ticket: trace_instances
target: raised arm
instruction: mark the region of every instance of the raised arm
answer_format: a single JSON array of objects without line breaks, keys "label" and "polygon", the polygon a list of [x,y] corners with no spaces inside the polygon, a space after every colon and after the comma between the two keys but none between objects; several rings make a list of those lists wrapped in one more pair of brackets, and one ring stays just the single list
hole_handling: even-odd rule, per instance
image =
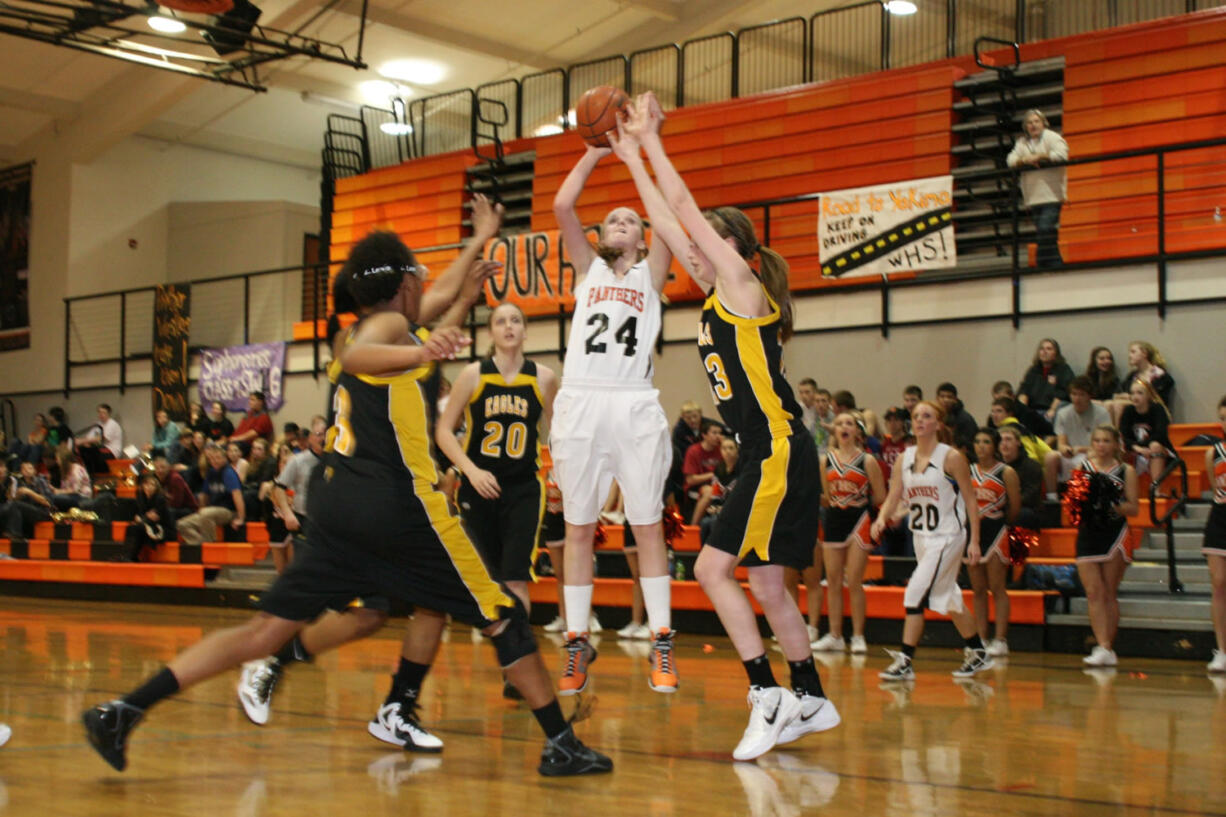
[{"label": "raised arm", "polygon": [[435,360],[453,359],[458,351],[469,345],[470,339],[455,327],[444,327],[432,332],[426,343],[420,346],[406,342],[409,335],[407,318],[396,313],[384,312],[371,316],[363,321],[351,342],[343,345],[337,354],[343,369],[346,373],[379,376],[401,373]]},{"label": "raised arm", "polygon": [[473,235],[461,251],[444,272],[421,297],[418,321],[424,325],[430,323],[449,308],[460,294],[472,264],[478,260],[487,242],[498,235],[501,228],[504,207],[500,204],[493,204],[484,195],[476,194],[472,202]]},{"label": "raised arm", "polygon": [[565,179],[555,195],[553,208],[559,227],[561,240],[574,266],[576,284],[586,273],[596,255],[595,250],[588,241],[575,207],[587,180],[599,161],[612,151],[608,148],[600,148],[589,145],[585,152]]},{"label": "raised arm", "polygon": [[461,289],[452,303],[436,323],[436,328],[447,327],[462,327],[469,312],[483,293],[485,282],[503,267],[500,262],[478,258],[472,262],[462,282]]}]

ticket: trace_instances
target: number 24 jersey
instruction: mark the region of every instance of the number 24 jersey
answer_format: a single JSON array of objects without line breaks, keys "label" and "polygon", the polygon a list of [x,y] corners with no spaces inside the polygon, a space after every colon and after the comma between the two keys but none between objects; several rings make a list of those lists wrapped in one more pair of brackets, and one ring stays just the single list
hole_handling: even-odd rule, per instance
[{"label": "number 24 jersey", "polygon": [[564,363],[562,386],[606,385],[651,387],[653,351],[661,324],[661,305],[646,260],[637,262],[619,279],[606,262],[597,256],[574,291],[575,307]]}]

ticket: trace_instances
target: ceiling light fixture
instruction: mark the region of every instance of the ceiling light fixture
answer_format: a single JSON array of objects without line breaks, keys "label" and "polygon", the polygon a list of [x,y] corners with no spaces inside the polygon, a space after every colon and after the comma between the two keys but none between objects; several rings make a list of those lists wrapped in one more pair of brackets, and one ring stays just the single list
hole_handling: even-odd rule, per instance
[{"label": "ceiling light fixture", "polygon": [[174,34],[181,33],[186,30],[186,25],[182,22],[176,19],[170,17],[159,15],[155,15],[147,18],[147,23],[150,28],[161,33]]},{"label": "ceiling light fixture", "polygon": [[447,67],[442,64],[432,60],[410,58],[392,60],[384,63],[377,69],[380,75],[389,79],[421,85],[434,85],[445,79],[448,73]]},{"label": "ceiling light fixture", "polygon": [[888,0],[885,4],[886,10],[890,13],[897,16],[905,16],[917,13],[917,4],[908,0]]},{"label": "ceiling light fixture", "polygon": [[398,136],[411,134],[413,130],[412,126],[406,123],[394,122],[385,122],[380,125],[380,130],[384,133],[394,136]]}]

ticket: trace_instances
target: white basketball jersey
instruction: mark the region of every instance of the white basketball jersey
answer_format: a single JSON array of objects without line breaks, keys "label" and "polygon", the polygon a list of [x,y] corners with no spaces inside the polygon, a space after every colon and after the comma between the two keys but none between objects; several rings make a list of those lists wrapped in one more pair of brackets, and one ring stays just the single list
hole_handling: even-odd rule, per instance
[{"label": "white basketball jersey", "polygon": [[905,448],[901,463],[902,473],[902,500],[908,508],[906,523],[915,535],[944,536],[956,536],[965,532],[967,523],[957,485],[944,469],[946,457],[952,449],[946,444],[938,443],[925,469],[921,472],[915,472],[916,446]]},{"label": "white basketball jersey", "polygon": [[640,385],[650,389],[653,369],[652,358],[661,323],[661,305],[646,260],[635,263],[620,280],[605,261],[597,256],[575,291],[575,305],[564,364],[562,385]]}]

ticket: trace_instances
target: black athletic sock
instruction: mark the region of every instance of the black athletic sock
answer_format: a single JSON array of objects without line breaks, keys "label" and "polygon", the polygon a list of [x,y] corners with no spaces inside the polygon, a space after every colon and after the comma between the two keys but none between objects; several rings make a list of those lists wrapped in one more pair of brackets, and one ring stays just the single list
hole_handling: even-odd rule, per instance
[{"label": "black athletic sock", "polygon": [[179,682],[172,672],[167,666],[160,671],[139,687],[123,697],[122,701],[143,711],[148,709],[154,704],[178,692],[180,688]]},{"label": "black athletic sock", "polygon": [[743,661],[748,677],[751,686],[766,688],[778,686],[768,658],[765,653],[754,659]]},{"label": "black athletic sock", "polygon": [[418,697],[425,678],[430,668],[429,664],[418,664],[401,657],[397,672],[392,676],[392,686],[386,699],[385,704],[396,702],[415,702]]},{"label": "black athletic sock", "polygon": [[306,650],[301,641],[300,636],[296,634],[293,638],[289,641],[278,651],[273,655],[278,663],[284,666],[297,662],[312,662],[313,656]]},{"label": "black athletic sock", "polygon": [[913,660],[916,652],[916,647],[911,645],[904,644],[901,645],[901,652],[909,658]]},{"label": "black athletic sock", "polygon": [[981,637],[977,634],[976,634],[971,637],[964,639],[965,645],[975,650],[984,650],[985,646],[982,641]]},{"label": "black athletic sock", "polygon": [[799,694],[806,694],[818,697],[825,697],[821,681],[812,656],[802,661],[796,662],[788,661],[791,674],[792,689]]},{"label": "black athletic sock", "polygon": [[532,711],[547,738],[552,739],[566,731],[569,726],[563,714],[558,700],[555,698],[549,703],[538,709]]}]

